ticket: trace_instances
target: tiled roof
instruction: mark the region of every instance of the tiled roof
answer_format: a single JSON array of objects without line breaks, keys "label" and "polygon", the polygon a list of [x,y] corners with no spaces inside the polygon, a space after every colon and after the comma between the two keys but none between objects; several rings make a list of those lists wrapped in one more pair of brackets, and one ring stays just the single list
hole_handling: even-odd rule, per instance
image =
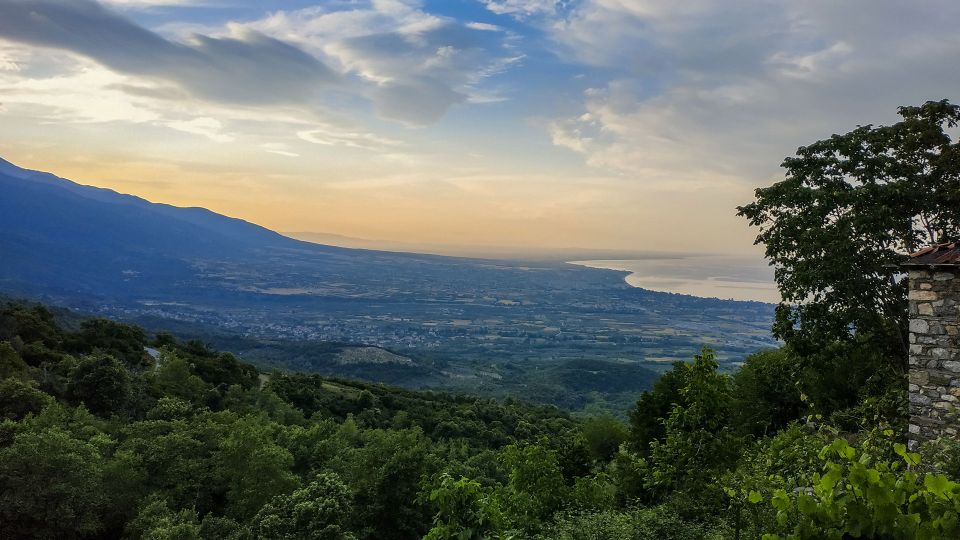
[{"label": "tiled roof", "polygon": [[960,266],[960,243],[956,242],[951,242],[933,245],[923,248],[909,255],[910,259],[904,264],[918,266],[945,265]]}]

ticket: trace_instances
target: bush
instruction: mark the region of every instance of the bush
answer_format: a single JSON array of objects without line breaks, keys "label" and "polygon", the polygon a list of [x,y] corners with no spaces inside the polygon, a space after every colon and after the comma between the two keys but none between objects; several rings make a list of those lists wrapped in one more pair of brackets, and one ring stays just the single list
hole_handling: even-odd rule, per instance
[{"label": "bush", "polygon": [[953,480],[960,481],[960,440],[953,438],[941,438],[936,440],[927,442],[921,446],[920,452],[924,457],[924,462],[927,468],[931,472],[938,472],[944,474]]},{"label": "bush", "polygon": [[809,540],[825,538],[908,538],[935,539],[960,537],[960,486],[943,475],[931,473],[921,474],[913,470],[920,462],[920,455],[908,451],[903,444],[893,444],[898,460],[879,459],[869,452],[867,443],[855,449],[845,439],[836,439],[821,452],[822,472],[814,476],[809,487],[791,492],[781,489],[774,492],[770,503],[777,512],[777,534],[764,535],[765,540]]},{"label": "bush", "polygon": [[815,431],[796,422],[773,437],[760,440],[745,450],[735,469],[722,477],[720,482],[728,499],[727,521],[734,530],[745,534],[752,533],[750,538],[759,539],[761,531],[770,530],[775,524],[776,512],[770,507],[759,503],[770,498],[777,489],[791,490],[810,485],[813,475],[821,466],[819,455],[828,440],[820,431]]},{"label": "bush", "polygon": [[733,409],[736,416],[737,429],[746,434],[763,436],[774,432],[785,427],[791,422],[800,418],[806,406],[802,398],[796,375],[797,359],[791,355],[786,348],[762,351],[749,356],[739,370],[734,374],[732,382],[735,405]]}]

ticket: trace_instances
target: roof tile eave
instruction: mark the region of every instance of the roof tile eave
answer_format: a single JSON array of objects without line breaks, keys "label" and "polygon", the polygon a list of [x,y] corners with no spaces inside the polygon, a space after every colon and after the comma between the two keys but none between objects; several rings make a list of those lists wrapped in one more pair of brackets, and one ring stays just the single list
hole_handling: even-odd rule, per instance
[{"label": "roof tile eave", "polygon": [[943,243],[927,246],[909,254],[909,260],[904,263],[905,266],[960,266],[960,245],[956,242],[945,242]]}]

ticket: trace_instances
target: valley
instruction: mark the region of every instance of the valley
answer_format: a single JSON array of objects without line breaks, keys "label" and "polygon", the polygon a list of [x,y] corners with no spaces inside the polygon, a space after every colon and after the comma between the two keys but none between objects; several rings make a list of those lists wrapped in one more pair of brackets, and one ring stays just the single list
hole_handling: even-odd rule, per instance
[{"label": "valley", "polygon": [[[294,240],[250,223],[198,209],[162,205],[6,164],[0,175],[6,197],[0,203],[0,243],[10,258],[0,269],[0,286],[5,294],[76,308],[86,313],[135,321],[152,330],[181,329],[181,336],[222,337],[214,343],[264,367],[357,377],[412,387],[467,391],[498,396],[521,395],[574,408],[585,406],[594,390],[596,399],[630,400],[675,361],[689,359],[705,344],[715,348],[724,369],[733,369],[748,354],[776,344],[769,332],[773,309],[770,304],[701,298],[634,288],[623,281],[625,273],[552,261],[492,260],[342,248]],[[554,371],[580,362],[598,362],[583,372],[634,369],[636,383],[619,396],[598,384],[581,391],[557,382]],[[330,343],[378,347],[411,361],[388,363],[354,354],[349,366],[329,358]]]}]

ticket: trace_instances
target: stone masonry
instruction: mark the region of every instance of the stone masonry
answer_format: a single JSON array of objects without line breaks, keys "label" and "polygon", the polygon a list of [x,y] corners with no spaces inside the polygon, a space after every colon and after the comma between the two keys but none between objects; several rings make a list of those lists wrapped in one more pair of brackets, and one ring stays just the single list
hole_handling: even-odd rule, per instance
[{"label": "stone masonry", "polygon": [[960,424],[960,335],[960,264],[930,265],[920,262],[916,254],[909,264],[909,388],[910,418],[909,429],[911,445],[943,436],[956,437]]}]

